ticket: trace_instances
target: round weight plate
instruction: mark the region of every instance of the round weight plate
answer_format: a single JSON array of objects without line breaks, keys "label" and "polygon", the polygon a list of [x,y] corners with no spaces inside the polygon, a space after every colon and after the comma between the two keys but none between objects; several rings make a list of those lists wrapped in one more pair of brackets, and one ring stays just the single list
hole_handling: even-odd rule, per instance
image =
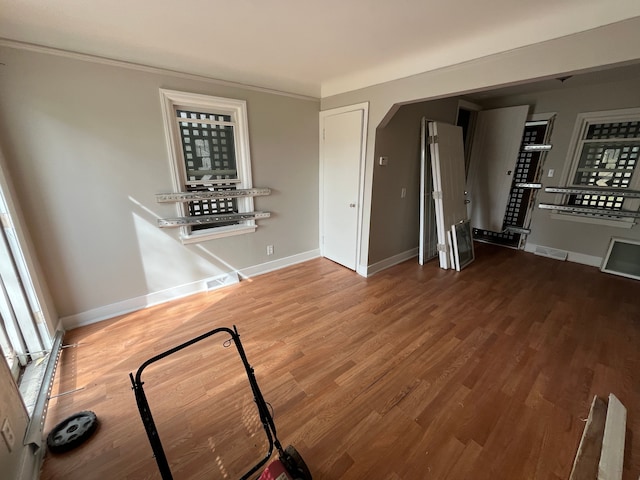
[{"label": "round weight plate", "polygon": [[83,411],[75,414],[62,421],[52,429],[47,438],[47,444],[50,451],[54,453],[60,453],[68,451],[78,446],[90,437],[96,429],[98,424],[97,417],[93,411]]}]

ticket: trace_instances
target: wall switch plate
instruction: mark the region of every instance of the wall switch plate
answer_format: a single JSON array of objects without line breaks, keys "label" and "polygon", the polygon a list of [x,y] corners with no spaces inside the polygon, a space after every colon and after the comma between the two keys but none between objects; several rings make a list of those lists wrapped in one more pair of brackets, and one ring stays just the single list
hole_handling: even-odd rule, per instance
[{"label": "wall switch plate", "polygon": [[379,157],[379,165],[382,166],[386,166],[388,163],[388,157],[386,156],[383,156]]},{"label": "wall switch plate", "polygon": [[1,431],[2,435],[7,446],[10,453],[14,448],[16,439],[8,418],[5,418],[3,421]]},{"label": "wall switch plate", "polygon": [[404,187],[402,187],[401,192],[401,198],[405,198],[406,196],[406,188]]},{"label": "wall switch plate", "polygon": [[555,172],[555,170],[553,169],[549,169],[548,172],[547,176],[549,177],[553,177]]}]

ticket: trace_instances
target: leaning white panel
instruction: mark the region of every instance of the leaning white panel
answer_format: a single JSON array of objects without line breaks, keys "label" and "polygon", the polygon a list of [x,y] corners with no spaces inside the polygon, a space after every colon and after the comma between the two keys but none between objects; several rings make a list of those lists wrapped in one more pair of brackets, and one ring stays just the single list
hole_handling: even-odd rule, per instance
[{"label": "leaning white panel", "polygon": [[640,280],[640,240],[628,239],[612,237],[609,244],[608,250],[601,267],[601,271],[634,279]]}]

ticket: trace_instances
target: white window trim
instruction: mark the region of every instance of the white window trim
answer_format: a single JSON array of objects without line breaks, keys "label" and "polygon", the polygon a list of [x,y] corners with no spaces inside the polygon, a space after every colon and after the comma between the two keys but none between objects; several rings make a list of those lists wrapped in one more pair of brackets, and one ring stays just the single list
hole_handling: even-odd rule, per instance
[{"label": "white window trim", "polygon": [[[579,113],[577,115],[562,175],[562,186],[572,186],[576,169],[580,160],[582,139],[589,123],[603,123],[634,120],[640,118],[640,108],[622,109]],[[598,218],[575,214],[552,212],[551,218],[557,220],[563,220],[623,228],[632,228],[637,221],[632,218]],[[640,166],[636,166],[634,173],[632,188],[636,188],[640,183]],[[555,203],[561,203],[564,195],[558,193],[555,198]],[[635,201],[630,209],[638,209]]]},{"label": "white window trim", "polygon": [[[230,115],[236,124],[234,137],[236,158],[236,166],[240,182],[236,184],[238,189],[245,189],[252,188],[251,165],[246,101],[164,89],[160,89],[161,102],[167,147],[170,157],[170,163],[174,192],[185,192],[184,185],[186,181],[186,167],[183,154],[181,138],[177,126],[175,111],[176,106],[224,113]],[[180,237],[183,244],[193,243],[213,239],[253,232],[258,228],[254,220],[246,220],[237,225],[216,227],[215,225],[208,229],[192,231],[189,227],[180,227]],[[253,197],[237,198],[238,212],[252,212],[254,207]],[[177,205],[178,216],[188,216],[187,204],[180,202]]]}]

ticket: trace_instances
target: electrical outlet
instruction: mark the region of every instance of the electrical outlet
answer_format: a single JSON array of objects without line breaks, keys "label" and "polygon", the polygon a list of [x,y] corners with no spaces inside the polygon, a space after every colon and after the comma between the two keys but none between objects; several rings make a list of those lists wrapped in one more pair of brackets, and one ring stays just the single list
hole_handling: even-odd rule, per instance
[{"label": "electrical outlet", "polygon": [[2,424],[1,432],[10,453],[14,448],[16,439],[8,418],[5,418]]},{"label": "electrical outlet", "polygon": [[267,255],[273,255],[274,253],[274,246],[272,245],[267,245],[266,249],[267,253]]}]

